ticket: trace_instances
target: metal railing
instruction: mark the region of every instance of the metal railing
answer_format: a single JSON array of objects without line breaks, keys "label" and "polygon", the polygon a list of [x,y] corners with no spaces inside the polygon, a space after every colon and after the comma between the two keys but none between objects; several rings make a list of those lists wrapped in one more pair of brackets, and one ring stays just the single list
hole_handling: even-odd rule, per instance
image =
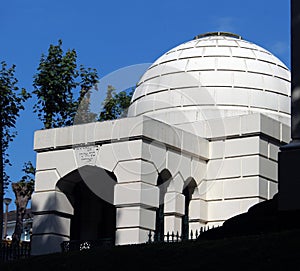
[{"label": "metal railing", "polygon": [[114,242],[113,238],[101,238],[103,239],[93,240],[77,240],[65,241],[61,243],[61,248],[62,252],[75,251],[79,251],[86,250],[94,248],[103,247],[110,247],[114,246]]},{"label": "metal railing", "polygon": [[21,242],[18,246],[13,247],[11,243],[12,242],[4,241],[0,241],[0,261],[3,262],[11,261],[21,259],[30,258],[31,246],[30,242],[24,242],[26,241]]},{"label": "metal railing", "polygon": [[148,243],[166,242],[168,243],[186,241],[186,240],[191,241],[196,240],[201,234],[209,230],[211,228],[207,227],[202,227],[198,230],[191,230],[188,235],[188,233],[184,233],[183,235],[179,235],[179,233],[177,232],[166,232],[168,233],[162,236],[161,234],[160,234],[154,231],[149,231],[148,238]]}]

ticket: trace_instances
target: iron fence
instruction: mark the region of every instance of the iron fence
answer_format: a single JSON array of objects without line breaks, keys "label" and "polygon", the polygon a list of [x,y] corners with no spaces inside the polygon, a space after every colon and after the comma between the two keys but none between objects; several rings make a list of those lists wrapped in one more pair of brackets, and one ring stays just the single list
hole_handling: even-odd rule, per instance
[{"label": "iron fence", "polygon": [[149,231],[148,238],[148,243],[165,242],[169,243],[176,242],[187,241],[191,241],[195,240],[203,233],[209,230],[210,229],[209,226],[207,227],[202,227],[198,230],[191,230],[188,235],[188,233],[185,233],[181,235],[177,232],[166,232],[168,233],[162,236],[161,234],[154,231]]},{"label": "iron fence", "polygon": [[18,246],[12,246],[11,242],[4,241],[0,241],[0,261],[3,262],[11,261],[21,259],[30,258],[31,246],[30,242],[24,242],[26,241],[21,242]]},{"label": "iron fence", "polygon": [[101,238],[103,239],[93,240],[77,240],[65,241],[61,243],[61,248],[62,252],[75,251],[81,251],[90,249],[94,248],[103,247],[110,247],[114,246],[114,242],[113,238]]}]

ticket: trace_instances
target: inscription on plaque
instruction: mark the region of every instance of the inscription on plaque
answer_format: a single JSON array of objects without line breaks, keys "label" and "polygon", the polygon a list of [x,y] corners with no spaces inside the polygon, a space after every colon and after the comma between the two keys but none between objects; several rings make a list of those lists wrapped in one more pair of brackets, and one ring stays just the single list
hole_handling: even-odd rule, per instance
[{"label": "inscription on plaque", "polygon": [[84,147],[79,147],[75,148],[76,159],[77,161],[78,166],[89,165],[95,165],[96,163],[97,156],[99,149],[99,147],[97,146],[86,146]]}]

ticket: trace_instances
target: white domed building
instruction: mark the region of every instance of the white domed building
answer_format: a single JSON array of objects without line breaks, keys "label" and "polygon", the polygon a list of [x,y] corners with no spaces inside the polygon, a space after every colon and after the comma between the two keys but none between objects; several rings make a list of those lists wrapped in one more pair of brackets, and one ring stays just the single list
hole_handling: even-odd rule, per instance
[{"label": "white domed building", "polygon": [[171,231],[183,236],[202,227],[221,225],[228,218],[247,211],[254,204],[272,198],[278,189],[277,170],[277,154],[280,146],[290,141],[290,72],[282,62],[268,51],[234,34],[215,32],[201,35],[170,50],[155,61],[140,79],[132,99],[127,118],[112,121],[98,122],[48,130],[36,131],[34,145],[37,155],[35,192],[32,198],[32,207],[34,215],[32,242],[32,255],[60,251],[62,241],[110,238],[117,245],[148,242],[149,231],[161,236]]}]

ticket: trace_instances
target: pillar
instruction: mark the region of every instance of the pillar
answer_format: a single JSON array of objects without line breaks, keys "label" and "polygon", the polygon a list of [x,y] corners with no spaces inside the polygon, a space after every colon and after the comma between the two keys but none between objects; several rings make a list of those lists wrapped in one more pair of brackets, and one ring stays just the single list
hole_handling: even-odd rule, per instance
[{"label": "pillar", "polygon": [[300,172],[299,168],[300,154],[300,54],[299,50],[300,44],[300,37],[299,33],[300,29],[300,2],[297,0],[291,0],[291,131],[292,141],[288,144],[280,148],[280,151],[278,157],[279,167],[278,177],[279,175],[279,210],[285,211],[290,210],[300,210],[300,200],[299,196],[300,186]]}]

